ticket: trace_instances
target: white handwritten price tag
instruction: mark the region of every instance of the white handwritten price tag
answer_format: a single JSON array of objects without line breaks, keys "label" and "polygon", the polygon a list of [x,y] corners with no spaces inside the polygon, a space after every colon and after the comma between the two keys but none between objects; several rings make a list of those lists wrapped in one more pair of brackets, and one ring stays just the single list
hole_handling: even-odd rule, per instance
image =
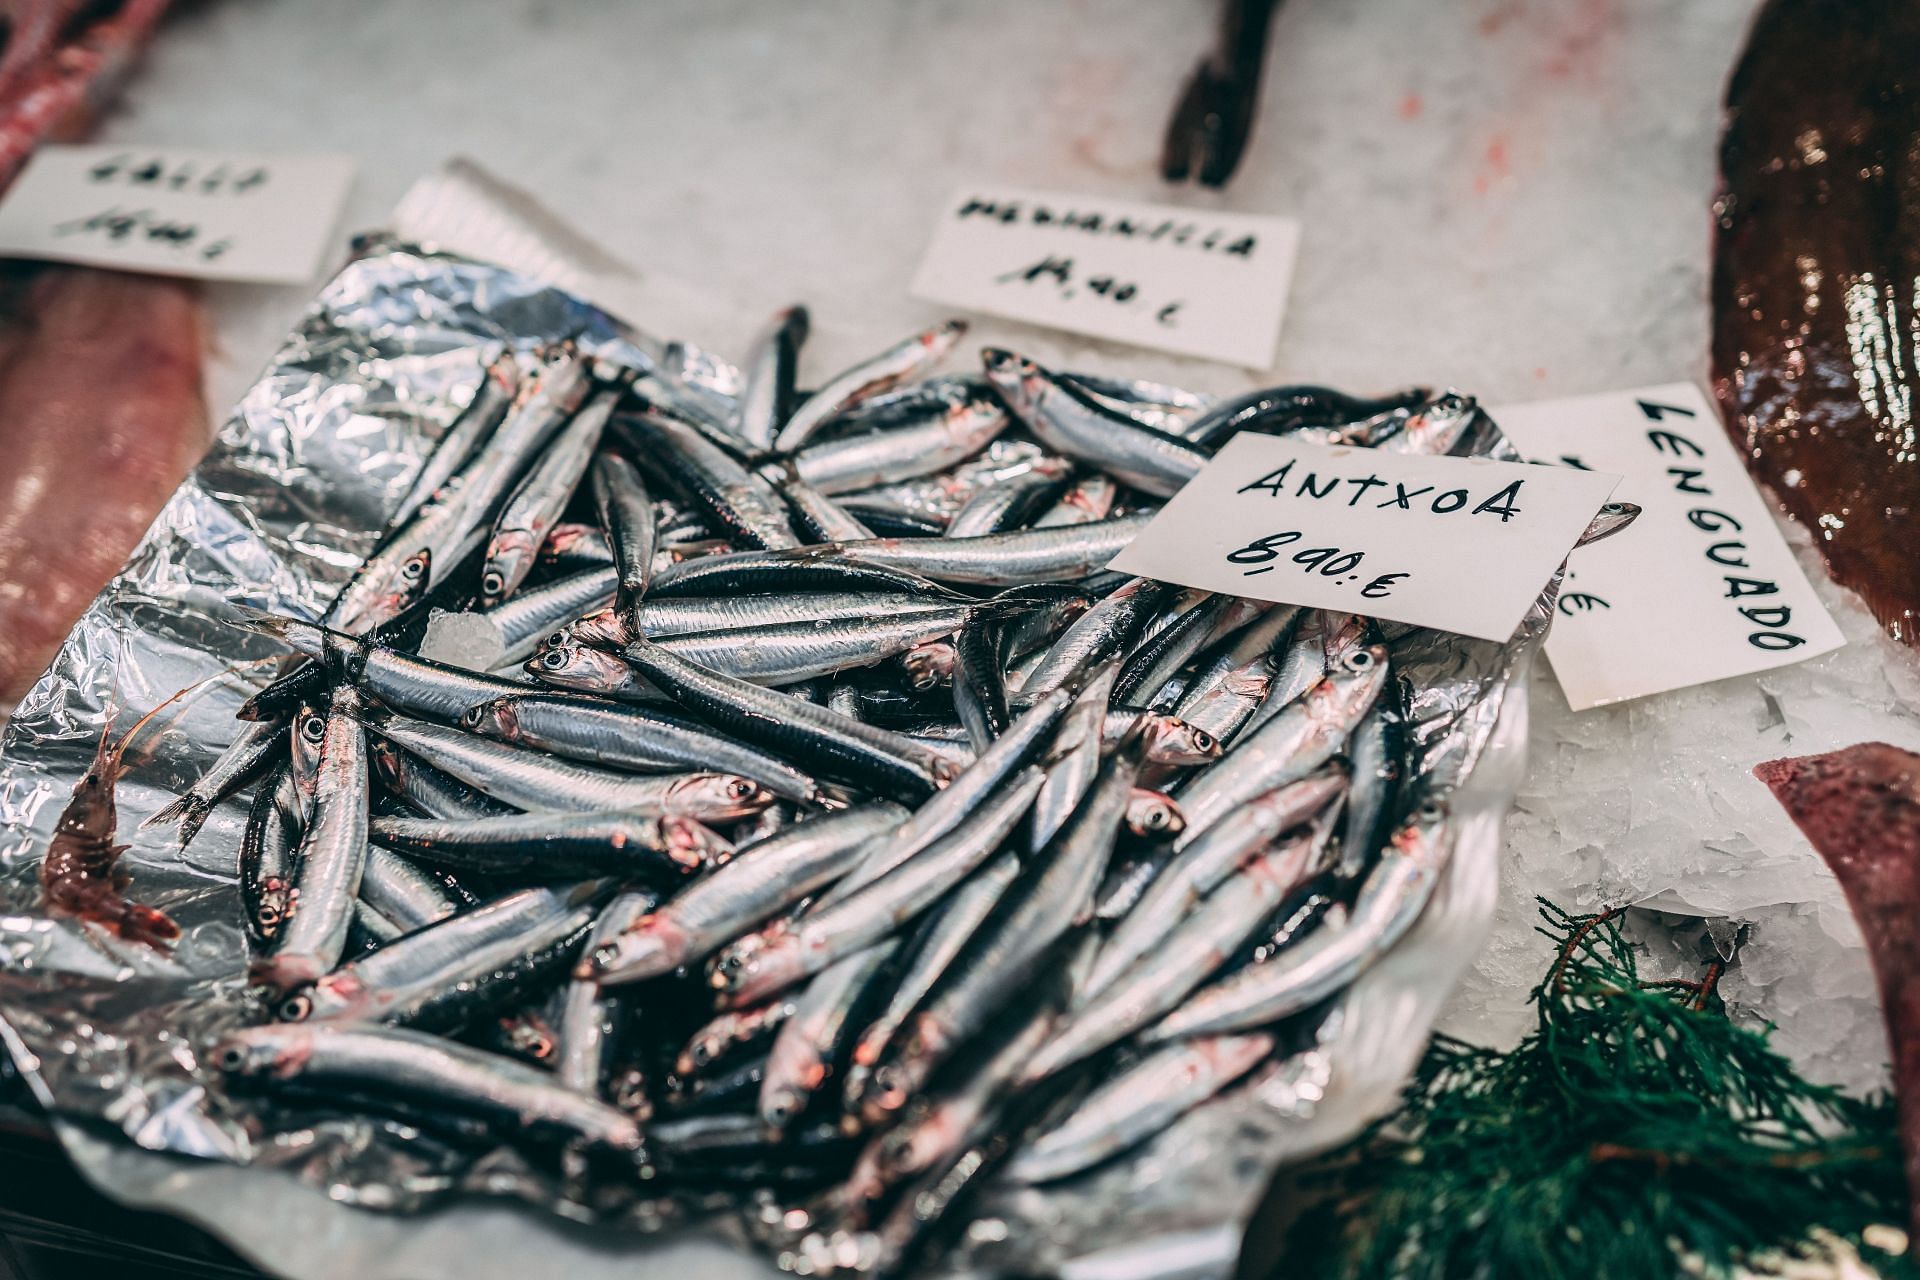
[{"label": "white handwritten price tag", "polygon": [[1000,188],[969,188],[957,193],[942,213],[912,288],[914,296],[1012,319],[1259,369],[1273,363],[1299,236],[1299,225],[1288,219]]},{"label": "white handwritten price tag", "polygon": [[0,203],[0,255],[70,262],[148,273],[280,283],[305,283],[317,274],[351,181],[354,161],[339,155],[267,155],[191,149],[89,145],[43,147],[33,158]]},{"label": "white handwritten price tag", "polygon": [[1579,710],[1784,665],[1839,648],[1844,639],[1813,591],[1707,400],[1696,387],[1684,383],[1503,408],[1491,414],[1521,452],[1538,461],[1617,472],[1624,477],[1618,496],[1644,508],[1639,520],[1622,533],[1574,553],[1545,650],[1572,708]]},{"label": "white handwritten price tag", "polygon": [[1359,613],[1496,641],[1508,639],[1592,518],[1606,502],[1619,477],[1594,472],[1479,459],[1388,453],[1244,433],[1231,438],[1209,465],[1177,494],[1110,566],[1117,570],[1223,593]]}]

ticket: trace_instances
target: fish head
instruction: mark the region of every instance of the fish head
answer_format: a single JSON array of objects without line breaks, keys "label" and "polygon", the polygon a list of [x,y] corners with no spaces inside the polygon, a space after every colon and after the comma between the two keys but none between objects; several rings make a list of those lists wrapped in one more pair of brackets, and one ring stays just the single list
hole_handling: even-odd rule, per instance
[{"label": "fish head", "polygon": [[1346,652],[1335,667],[1305,695],[1311,713],[1318,722],[1350,726],[1358,722],[1380,694],[1389,673],[1387,651],[1383,645],[1375,644],[1352,648]]},{"label": "fish head", "polygon": [[669,812],[688,816],[725,820],[749,817],[769,807],[776,799],[772,792],[753,780],[737,775],[721,773],[705,773],[684,776],[670,785],[666,806]]},{"label": "fish head", "polygon": [[502,603],[525,578],[534,563],[538,550],[531,533],[523,530],[505,530],[498,534],[489,548],[481,579],[481,605],[489,608]]},{"label": "fish head", "polygon": [[685,931],[666,916],[655,913],[643,917],[612,941],[598,947],[577,966],[574,977],[582,981],[596,981],[608,986],[637,981],[669,972],[678,966],[685,955],[690,941]]},{"label": "fish head", "polygon": [[806,1109],[808,1098],[800,1089],[789,1086],[780,1086],[766,1091],[760,1099],[759,1112],[762,1120],[776,1133],[784,1131]]},{"label": "fish head", "polygon": [[372,994],[352,970],[343,969],[327,975],[310,986],[292,992],[283,999],[275,1012],[280,1021],[292,1023],[359,1017],[365,1014]]},{"label": "fish head", "polygon": [[257,891],[253,915],[255,930],[262,939],[270,939],[276,936],[280,927],[293,913],[297,890],[291,882],[279,876],[270,876],[261,881]]},{"label": "fish head", "polygon": [[678,866],[689,872],[700,871],[719,864],[731,856],[733,849],[732,844],[702,823],[687,817],[668,815],[659,820],[661,844],[668,857]]},{"label": "fish head", "polygon": [[1442,393],[1409,417],[1403,430],[1385,444],[1396,451],[1436,455],[1448,453],[1463,437],[1478,411],[1477,400],[1453,389]]},{"label": "fish head", "polygon": [[1216,759],[1222,754],[1222,745],[1214,735],[1172,715],[1148,714],[1141,727],[1146,743],[1146,760],[1155,763],[1173,765],[1200,765]]},{"label": "fish head", "polygon": [[310,707],[302,707],[294,719],[290,753],[294,777],[303,788],[310,785],[316,774],[326,733],[326,716]]},{"label": "fish head", "polygon": [[288,1077],[297,1073],[311,1057],[316,1032],[311,1028],[275,1025],[245,1029],[225,1037],[214,1046],[210,1055],[212,1064],[225,1075],[244,1078]]},{"label": "fish head", "polygon": [[501,741],[514,742],[520,739],[516,700],[511,695],[472,705],[460,715],[460,725],[469,731]]},{"label": "fish head", "polygon": [[1125,813],[1125,823],[1133,833],[1144,838],[1153,838],[1177,835],[1185,828],[1185,819],[1176,801],[1164,792],[1145,788],[1135,788],[1130,796]]},{"label": "fish head", "polygon": [[580,618],[556,634],[567,636],[568,640],[554,640],[553,643],[571,643],[575,645],[608,648],[618,648],[630,642],[636,635],[619,609],[610,606]]},{"label": "fish head", "polygon": [[903,654],[901,659],[914,689],[920,692],[926,692],[951,679],[957,660],[957,654],[953,644],[945,640],[937,640],[916,645]]},{"label": "fish head", "polygon": [[523,668],[538,680],[555,686],[600,693],[615,693],[627,687],[633,680],[632,670],[617,657],[604,651],[579,645],[570,645],[551,648],[526,662]]},{"label": "fish head", "polygon": [[988,382],[1014,412],[1024,418],[1036,408],[1041,394],[1049,380],[1044,370],[1032,360],[1002,348],[989,347],[982,350],[981,357]]}]

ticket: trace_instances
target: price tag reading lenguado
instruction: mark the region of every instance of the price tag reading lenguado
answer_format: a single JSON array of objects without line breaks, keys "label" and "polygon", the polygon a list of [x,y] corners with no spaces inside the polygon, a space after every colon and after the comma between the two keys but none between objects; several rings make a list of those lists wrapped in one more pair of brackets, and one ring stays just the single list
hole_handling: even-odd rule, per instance
[{"label": "price tag reading lenguado", "polygon": [[1682,383],[1494,409],[1493,417],[1520,451],[1539,462],[1616,471],[1625,477],[1617,496],[1643,508],[1633,527],[1573,554],[1545,650],[1557,680],[1575,711],[1794,663],[1839,648],[1844,639],[1816,595],[1708,402],[1696,386]]},{"label": "price tag reading lenguado", "polygon": [[1115,570],[1223,593],[1359,613],[1496,641],[1506,641],[1618,482],[1618,477],[1596,472],[1478,459],[1388,453],[1365,449],[1325,446],[1244,432],[1234,437],[1109,566]]}]

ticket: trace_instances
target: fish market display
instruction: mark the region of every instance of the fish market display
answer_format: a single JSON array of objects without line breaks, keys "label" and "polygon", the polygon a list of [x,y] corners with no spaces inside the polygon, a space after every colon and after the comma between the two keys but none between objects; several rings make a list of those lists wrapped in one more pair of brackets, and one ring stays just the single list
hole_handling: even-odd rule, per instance
[{"label": "fish market display", "polygon": [[1913,531],[1920,506],[1920,453],[1916,453],[1913,381],[1920,359],[1915,308],[1916,141],[1920,139],[1920,12],[1898,0],[1771,0],[1761,8],[1728,90],[1713,283],[1715,387],[1729,431],[1781,505],[1808,529],[1834,578],[1858,594],[1894,638],[1920,645],[1920,540]]},{"label": "fish market display", "polygon": [[[29,962],[0,978],[0,1014],[31,1046],[51,1097],[77,1114],[124,1117],[125,1072],[170,1118],[125,1130],[150,1147],[289,1168],[367,1204],[411,1208],[451,1189],[512,1191],[579,1217],[661,1225],[725,1222],[792,1270],[901,1274],[985,1247],[964,1229],[1099,1178],[1220,1107],[1299,1123],[1323,1091],[1345,1005],[1405,946],[1488,813],[1470,783],[1552,612],[1557,578],[1507,645],[1127,578],[1104,566],[1234,430],[1297,431],[1351,445],[1511,457],[1495,426],[1458,392],[1364,400],[1298,387],[1220,406],[1159,385],[1061,375],[1009,350],[968,350],[959,321],[913,335],[805,392],[807,311],[774,316],[737,375],[505,271],[378,243],[331,285],[118,589],[97,603],[7,739],[0,808],[32,881],[0,881],[14,922],[55,921],[4,941]],[[301,406],[364,430],[417,421],[434,448],[309,457],[323,492],[329,469],[388,468],[326,520],[350,556],[314,554],[313,535],[252,537],[242,514],[284,503],[258,453],[298,447],[284,420],[294,382],[333,389]],[[143,764],[81,709],[137,696],[110,655],[132,635],[149,704],[184,688],[174,749]],[[993,1264],[1042,1270],[1102,1242],[1040,1231]],[[76,1033],[62,977],[100,1007]],[[451,304],[497,308],[463,330]],[[1239,1174],[1250,1199],[1268,1163]]]}]

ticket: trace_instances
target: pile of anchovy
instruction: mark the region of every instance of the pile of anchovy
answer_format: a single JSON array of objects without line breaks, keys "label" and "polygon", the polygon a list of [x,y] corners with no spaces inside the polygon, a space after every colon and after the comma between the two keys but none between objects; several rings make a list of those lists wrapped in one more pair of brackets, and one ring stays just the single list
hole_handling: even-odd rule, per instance
[{"label": "pile of anchovy", "polygon": [[[730,420],[567,344],[499,355],[397,510],[387,536],[318,622],[251,614],[242,624],[293,651],[242,710],[245,732],[161,818],[192,836],[219,802],[257,781],[240,862],[263,1019],[216,1045],[211,1060],[233,1088],[349,1104],[631,1180],[692,1209],[758,1203],[809,1229],[794,1258],[891,1273],[921,1258],[982,1184],[1064,1180],[1131,1149],[1222,1090],[1281,1067],[1293,1036],[1405,932],[1429,897],[1450,849],[1446,797],[1421,788],[1402,730],[1410,689],[1373,620],[1182,589],[1103,568],[1228,435],[1246,429],[1394,450],[1449,452],[1478,415],[1470,398],[1413,391],[1372,402],[1301,386],[1215,403],[1157,385],[1056,374],[1005,350],[983,351],[984,376],[923,377],[963,336],[957,321],[915,336],[802,396],[794,388],[806,312],[780,313],[755,346]],[[422,655],[455,620],[491,640],[479,670]]]}]

